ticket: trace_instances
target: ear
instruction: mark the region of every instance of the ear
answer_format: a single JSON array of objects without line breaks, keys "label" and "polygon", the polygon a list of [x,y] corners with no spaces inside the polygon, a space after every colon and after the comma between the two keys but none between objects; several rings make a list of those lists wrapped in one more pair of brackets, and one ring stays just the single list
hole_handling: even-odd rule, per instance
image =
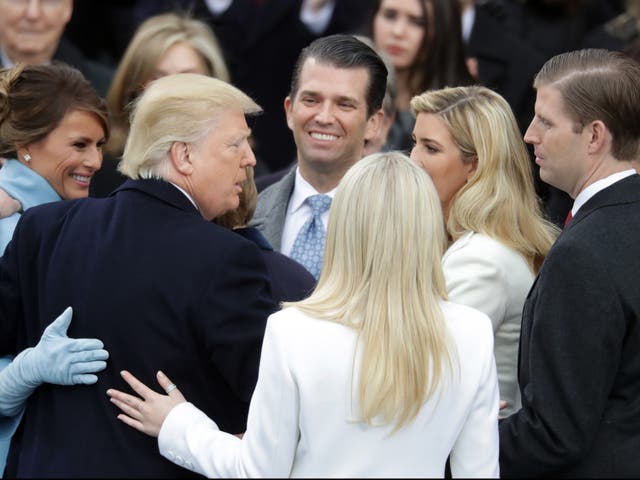
[{"label": "ear", "polygon": [[365,141],[370,140],[378,135],[383,123],[384,113],[382,109],[380,109],[369,117],[367,121],[365,133]]},{"label": "ear", "polygon": [[478,160],[477,156],[474,156],[470,162],[466,164],[465,165],[466,175],[466,179],[468,182],[470,178],[474,175],[477,170],[478,164]]},{"label": "ear", "polygon": [[187,176],[191,175],[194,169],[191,156],[191,150],[189,144],[182,142],[173,142],[169,151],[171,162],[175,169],[181,174]]},{"label": "ear", "polygon": [[590,136],[588,147],[588,153],[593,154],[602,151],[611,141],[611,134],[605,124],[600,120],[595,120],[585,128]]},{"label": "ear", "polygon": [[293,130],[292,108],[293,101],[292,100],[290,96],[287,96],[284,101],[284,107],[286,116],[287,124],[289,128],[289,129]]}]

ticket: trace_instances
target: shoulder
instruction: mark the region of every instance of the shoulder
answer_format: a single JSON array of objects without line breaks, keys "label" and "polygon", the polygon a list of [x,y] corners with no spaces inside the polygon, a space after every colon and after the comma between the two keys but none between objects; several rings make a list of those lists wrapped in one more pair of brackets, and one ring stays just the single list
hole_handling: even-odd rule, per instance
[{"label": "shoulder", "polygon": [[449,301],[445,301],[441,303],[446,323],[449,329],[458,344],[473,346],[483,344],[492,350],[494,337],[492,324],[490,318],[484,313],[475,308]]},{"label": "shoulder", "polygon": [[496,269],[505,272],[515,269],[524,269],[529,270],[528,264],[523,256],[514,249],[491,237],[482,233],[468,232],[451,245],[444,254],[443,259],[443,266],[445,270],[458,267],[466,269],[475,264],[493,265]]}]

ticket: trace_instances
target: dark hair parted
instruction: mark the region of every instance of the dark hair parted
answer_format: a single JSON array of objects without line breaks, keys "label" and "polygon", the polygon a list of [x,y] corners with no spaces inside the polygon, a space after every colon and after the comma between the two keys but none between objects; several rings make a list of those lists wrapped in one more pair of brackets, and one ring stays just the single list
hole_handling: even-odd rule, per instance
[{"label": "dark hair parted", "polygon": [[[417,95],[427,90],[464,85],[473,85],[475,81],[468,70],[465,59],[465,48],[462,36],[461,11],[458,0],[417,0],[421,8],[425,26],[423,42],[420,46],[414,62],[409,68],[408,80],[412,95]],[[367,34],[373,37],[373,26],[375,18],[382,6],[382,0],[375,0],[367,27]]]},{"label": "dark hair parted", "polygon": [[61,62],[55,62],[47,65],[28,65],[20,64],[10,68],[0,70],[0,156],[16,157],[16,149],[42,140],[58,126],[68,112],[75,110],[81,110],[95,114],[104,131],[106,140],[110,132],[108,109],[105,102],[96,92],[90,84],[78,70]]},{"label": "dark hair parted", "polygon": [[368,72],[369,80],[368,89],[366,96],[368,117],[372,115],[381,108],[383,99],[385,95],[388,71],[380,56],[370,47],[352,35],[344,34],[334,34],[317,39],[301,50],[293,71],[290,92],[290,96],[293,102],[298,91],[301,72],[304,65],[308,59],[313,58],[319,63],[343,69],[350,69],[365,68]]},{"label": "dark hair parted", "polygon": [[620,52],[601,49],[584,49],[565,53],[555,56],[546,62],[534,79],[534,88],[549,85],[559,90],[563,103],[563,109],[576,123],[576,128],[579,132],[584,126],[593,121],[601,120],[611,132],[612,140],[611,154],[618,160],[634,160],[640,153],[640,64],[630,57]]}]

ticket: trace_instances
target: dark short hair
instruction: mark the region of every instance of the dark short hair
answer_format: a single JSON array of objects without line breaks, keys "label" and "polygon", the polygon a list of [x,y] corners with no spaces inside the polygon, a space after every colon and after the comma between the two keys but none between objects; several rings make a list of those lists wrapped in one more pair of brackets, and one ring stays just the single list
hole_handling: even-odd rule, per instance
[{"label": "dark short hair", "polygon": [[366,96],[368,117],[372,115],[381,108],[383,99],[385,95],[388,71],[380,56],[370,47],[352,35],[344,34],[335,34],[317,39],[302,50],[298,58],[293,71],[290,92],[290,98],[295,99],[299,86],[300,75],[306,60],[313,57],[317,62],[339,68],[349,69],[364,68],[368,71],[369,80],[368,89]]},{"label": "dark short hair", "polygon": [[23,146],[42,140],[59,125],[67,113],[73,110],[79,110],[93,113],[100,122],[105,134],[105,140],[109,137],[110,129],[108,111],[105,102],[96,92],[79,70],[61,62],[56,62],[46,65],[26,65],[22,64],[0,71],[0,156],[16,156],[16,146]]},{"label": "dark short hair", "polygon": [[578,132],[587,124],[596,120],[602,121],[612,134],[612,155],[619,160],[633,160],[640,152],[640,64],[624,53],[602,49],[584,49],[564,53],[553,57],[545,63],[534,79],[534,88],[547,85],[552,86],[560,92],[564,110],[575,123]]}]

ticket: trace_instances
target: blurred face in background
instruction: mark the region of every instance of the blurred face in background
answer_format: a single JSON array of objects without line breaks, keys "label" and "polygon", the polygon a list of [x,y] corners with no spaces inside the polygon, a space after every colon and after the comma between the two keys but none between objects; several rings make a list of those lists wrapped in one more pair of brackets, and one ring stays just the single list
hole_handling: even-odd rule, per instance
[{"label": "blurred face in background", "polygon": [[71,17],[73,8],[72,0],[0,0],[0,47],[13,63],[23,62],[30,64],[42,64],[51,60],[58,46],[59,41],[65,28]]},{"label": "blurred face in background", "polygon": [[373,37],[376,47],[387,53],[396,69],[401,70],[411,67],[416,60],[425,36],[427,23],[420,0],[382,0],[379,8],[374,17],[373,26]]},{"label": "blurred face in background", "polygon": [[101,168],[102,162],[102,147],[105,142],[105,132],[96,114],[81,110],[71,110],[63,118],[59,125],[42,140],[17,150],[19,158],[23,160],[25,152],[30,154],[31,160],[26,164],[45,179],[62,199],[71,199],[88,197],[90,183],[95,172]]},{"label": "blurred face in background", "polygon": [[180,73],[193,73],[205,75],[209,75],[209,70],[201,54],[195,50],[192,46],[185,42],[178,42],[169,47],[165,53],[160,57],[150,80],[151,81],[168,75]]}]

